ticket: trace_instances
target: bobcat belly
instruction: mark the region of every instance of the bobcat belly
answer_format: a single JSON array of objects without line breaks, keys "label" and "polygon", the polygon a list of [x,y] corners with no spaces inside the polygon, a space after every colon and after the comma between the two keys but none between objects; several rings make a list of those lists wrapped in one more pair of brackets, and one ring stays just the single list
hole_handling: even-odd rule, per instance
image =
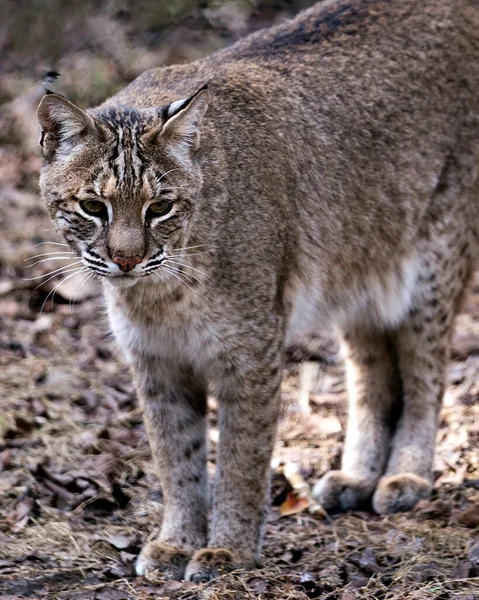
[{"label": "bobcat belly", "polygon": [[405,259],[395,268],[384,274],[372,273],[366,277],[355,282],[348,288],[339,291],[331,290],[324,290],[310,282],[298,282],[292,295],[292,308],[289,319],[286,342],[290,343],[298,336],[316,331],[323,325],[332,325],[341,329],[347,329],[357,327],[370,327],[380,330],[396,327],[408,313],[412,303],[413,293],[419,266],[419,258],[415,255]]}]

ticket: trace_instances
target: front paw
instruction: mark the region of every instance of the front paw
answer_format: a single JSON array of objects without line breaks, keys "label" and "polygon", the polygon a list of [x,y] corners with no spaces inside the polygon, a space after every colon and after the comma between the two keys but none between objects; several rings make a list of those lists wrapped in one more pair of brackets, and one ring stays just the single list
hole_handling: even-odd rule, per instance
[{"label": "front paw", "polygon": [[237,561],[231,551],[224,548],[204,548],[196,552],[186,568],[185,579],[196,583],[207,582],[223,574],[239,568],[247,569],[255,566],[254,560],[248,561]]},{"label": "front paw", "polygon": [[183,580],[185,569],[193,553],[177,547],[166,544],[160,541],[155,540],[147,544],[142,550],[136,562],[135,568],[136,574],[142,576],[147,575],[153,571],[159,571],[163,579]]},{"label": "front paw", "polygon": [[313,496],[322,507],[326,510],[349,510],[359,508],[366,504],[369,500],[374,490],[375,482],[372,476],[370,480],[357,478],[351,476],[341,471],[330,471],[321,479],[316,484],[313,489]]},{"label": "front paw", "polygon": [[432,483],[426,479],[411,473],[405,473],[381,478],[373,498],[373,507],[375,512],[379,514],[389,514],[411,510],[419,500],[429,497],[432,490]]}]

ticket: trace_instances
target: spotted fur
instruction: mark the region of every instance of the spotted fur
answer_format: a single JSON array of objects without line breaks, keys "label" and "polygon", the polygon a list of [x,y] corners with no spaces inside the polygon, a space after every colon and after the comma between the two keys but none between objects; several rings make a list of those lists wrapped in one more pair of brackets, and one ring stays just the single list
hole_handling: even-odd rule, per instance
[{"label": "spotted fur", "polygon": [[[451,330],[477,252],[479,175],[479,13],[477,0],[326,0],[290,21],[253,35],[202,61],[148,71],[104,104],[85,113],[60,96],[46,95],[38,109],[45,160],[40,185],[56,226],[86,267],[102,278],[111,326],[121,350],[131,366],[166,503],[159,538],[145,546],[136,565],[140,575],[158,567],[168,576],[204,581],[234,567],[251,567],[259,557],[269,469],[279,406],[282,353],[286,340],[325,321],[335,326],[342,341],[348,374],[351,409],[341,470],[327,474],[315,487],[316,498],[328,509],[346,509],[371,504],[379,514],[409,509],[432,490],[431,468]],[[220,434],[210,522],[207,473],[206,398],[210,388],[218,398]]]}]

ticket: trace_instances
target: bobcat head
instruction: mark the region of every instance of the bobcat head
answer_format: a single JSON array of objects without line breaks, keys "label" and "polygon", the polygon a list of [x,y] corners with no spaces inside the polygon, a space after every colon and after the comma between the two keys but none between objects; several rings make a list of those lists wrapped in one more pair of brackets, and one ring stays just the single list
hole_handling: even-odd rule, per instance
[{"label": "bobcat head", "polygon": [[84,265],[118,287],[128,287],[155,273],[171,255],[179,255],[188,244],[189,233],[198,211],[196,203],[202,184],[202,176],[197,157],[200,141],[200,124],[208,105],[208,90],[203,88],[190,97],[176,101],[164,107],[136,109],[126,107],[106,106],[85,112],[58,94],[48,94],[41,101],[37,114],[41,129],[40,142],[44,158],[40,181],[40,187],[55,227],[76,253]]}]

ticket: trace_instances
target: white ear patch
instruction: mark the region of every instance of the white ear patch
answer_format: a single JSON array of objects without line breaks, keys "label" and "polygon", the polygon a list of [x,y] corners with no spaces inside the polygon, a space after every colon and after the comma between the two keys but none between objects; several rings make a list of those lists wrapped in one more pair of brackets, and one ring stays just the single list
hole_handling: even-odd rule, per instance
[{"label": "white ear patch", "polygon": [[175,101],[168,106],[167,114],[168,118],[172,117],[175,113],[179,112],[188,102],[188,98],[184,99],[182,99]]},{"label": "white ear patch", "polygon": [[200,127],[202,119],[208,107],[209,99],[209,93],[205,87],[189,98],[177,100],[170,104],[166,112],[167,119],[160,134],[165,138],[169,139],[181,154],[186,155],[189,151],[198,149],[200,140]]}]

